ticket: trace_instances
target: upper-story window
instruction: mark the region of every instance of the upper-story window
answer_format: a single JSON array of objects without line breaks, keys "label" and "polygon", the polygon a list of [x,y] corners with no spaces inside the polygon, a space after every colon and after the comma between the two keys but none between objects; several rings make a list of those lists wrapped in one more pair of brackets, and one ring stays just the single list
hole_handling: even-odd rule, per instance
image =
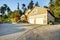
[{"label": "upper-story window", "polygon": [[36,13],[38,12],[36,8],[33,12],[34,14],[38,14]]}]

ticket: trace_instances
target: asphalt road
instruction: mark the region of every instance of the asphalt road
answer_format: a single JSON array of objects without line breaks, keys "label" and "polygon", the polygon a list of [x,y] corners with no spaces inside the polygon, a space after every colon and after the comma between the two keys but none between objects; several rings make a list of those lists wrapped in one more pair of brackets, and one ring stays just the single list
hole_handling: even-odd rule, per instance
[{"label": "asphalt road", "polygon": [[[33,31],[35,34],[33,35],[29,33],[30,35],[27,34],[27,37],[32,36],[33,39],[31,39],[32,40],[36,38],[36,40],[60,40],[60,24],[59,25],[43,25],[42,27],[41,25],[30,25],[30,24],[0,24],[0,40],[16,40],[17,38],[22,37],[21,35],[24,34],[27,31],[35,27],[38,27],[38,28],[36,28],[36,30],[33,30]],[[28,38],[30,40],[30,39]],[[38,27],[39,26],[39,27]],[[35,36],[36,36],[36,37]],[[34,37],[35,37],[35,38]]]},{"label": "asphalt road", "polygon": [[19,36],[25,32],[30,29],[29,26],[29,24],[0,24],[0,40],[16,40]]}]

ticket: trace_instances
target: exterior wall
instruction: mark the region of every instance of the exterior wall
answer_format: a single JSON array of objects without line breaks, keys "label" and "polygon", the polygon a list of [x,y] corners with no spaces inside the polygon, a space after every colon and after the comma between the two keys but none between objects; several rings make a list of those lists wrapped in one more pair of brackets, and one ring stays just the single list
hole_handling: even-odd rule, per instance
[{"label": "exterior wall", "polygon": [[27,19],[25,15],[22,15],[21,17],[21,21],[27,21]]},{"label": "exterior wall", "polygon": [[[47,24],[47,14],[40,14],[42,15],[37,15],[31,16],[28,18],[28,22],[32,24],[36,24],[36,19],[39,18],[43,18],[43,24]],[[32,19],[30,22],[29,19]],[[34,22],[31,21],[35,20],[34,21]],[[39,20],[38,23],[39,25]],[[42,24],[42,23],[41,22],[41,24]]]},{"label": "exterior wall", "polygon": [[49,13],[48,13],[46,8],[35,7],[29,14],[28,17],[28,21],[30,24],[29,20],[30,18],[34,19],[34,23],[32,24],[36,24],[36,19],[39,18],[43,18],[43,24],[48,24],[49,20],[50,21],[54,22],[55,20],[53,16]]},{"label": "exterior wall", "polygon": [[32,10],[28,9],[25,13],[26,16],[30,14],[28,13]]},{"label": "exterior wall", "polygon": [[55,20],[53,16],[49,13],[47,13],[47,20],[50,21],[54,22]]},{"label": "exterior wall", "polygon": [[45,8],[35,7],[29,14],[28,16],[38,15],[42,14],[46,14],[47,13],[47,9]]}]

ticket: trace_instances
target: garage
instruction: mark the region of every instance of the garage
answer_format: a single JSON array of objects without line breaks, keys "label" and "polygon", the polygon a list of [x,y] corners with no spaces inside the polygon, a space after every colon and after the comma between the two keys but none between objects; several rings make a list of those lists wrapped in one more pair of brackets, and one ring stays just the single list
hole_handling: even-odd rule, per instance
[{"label": "garage", "polygon": [[29,20],[29,23],[34,24],[43,24],[43,18],[34,18],[36,19],[32,18],[29,18],[28,22]]},{"label": "garage", "polygon": [[36,18],[36,24],[43,24],[43,18]]}]

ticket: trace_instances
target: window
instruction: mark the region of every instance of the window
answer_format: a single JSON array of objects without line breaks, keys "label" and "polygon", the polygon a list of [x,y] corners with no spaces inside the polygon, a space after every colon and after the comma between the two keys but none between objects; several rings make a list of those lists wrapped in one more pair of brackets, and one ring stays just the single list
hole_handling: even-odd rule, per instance
[{"label": "window", "polygon": [[32,12],[35,14],[37,14],[37,9]]}]

